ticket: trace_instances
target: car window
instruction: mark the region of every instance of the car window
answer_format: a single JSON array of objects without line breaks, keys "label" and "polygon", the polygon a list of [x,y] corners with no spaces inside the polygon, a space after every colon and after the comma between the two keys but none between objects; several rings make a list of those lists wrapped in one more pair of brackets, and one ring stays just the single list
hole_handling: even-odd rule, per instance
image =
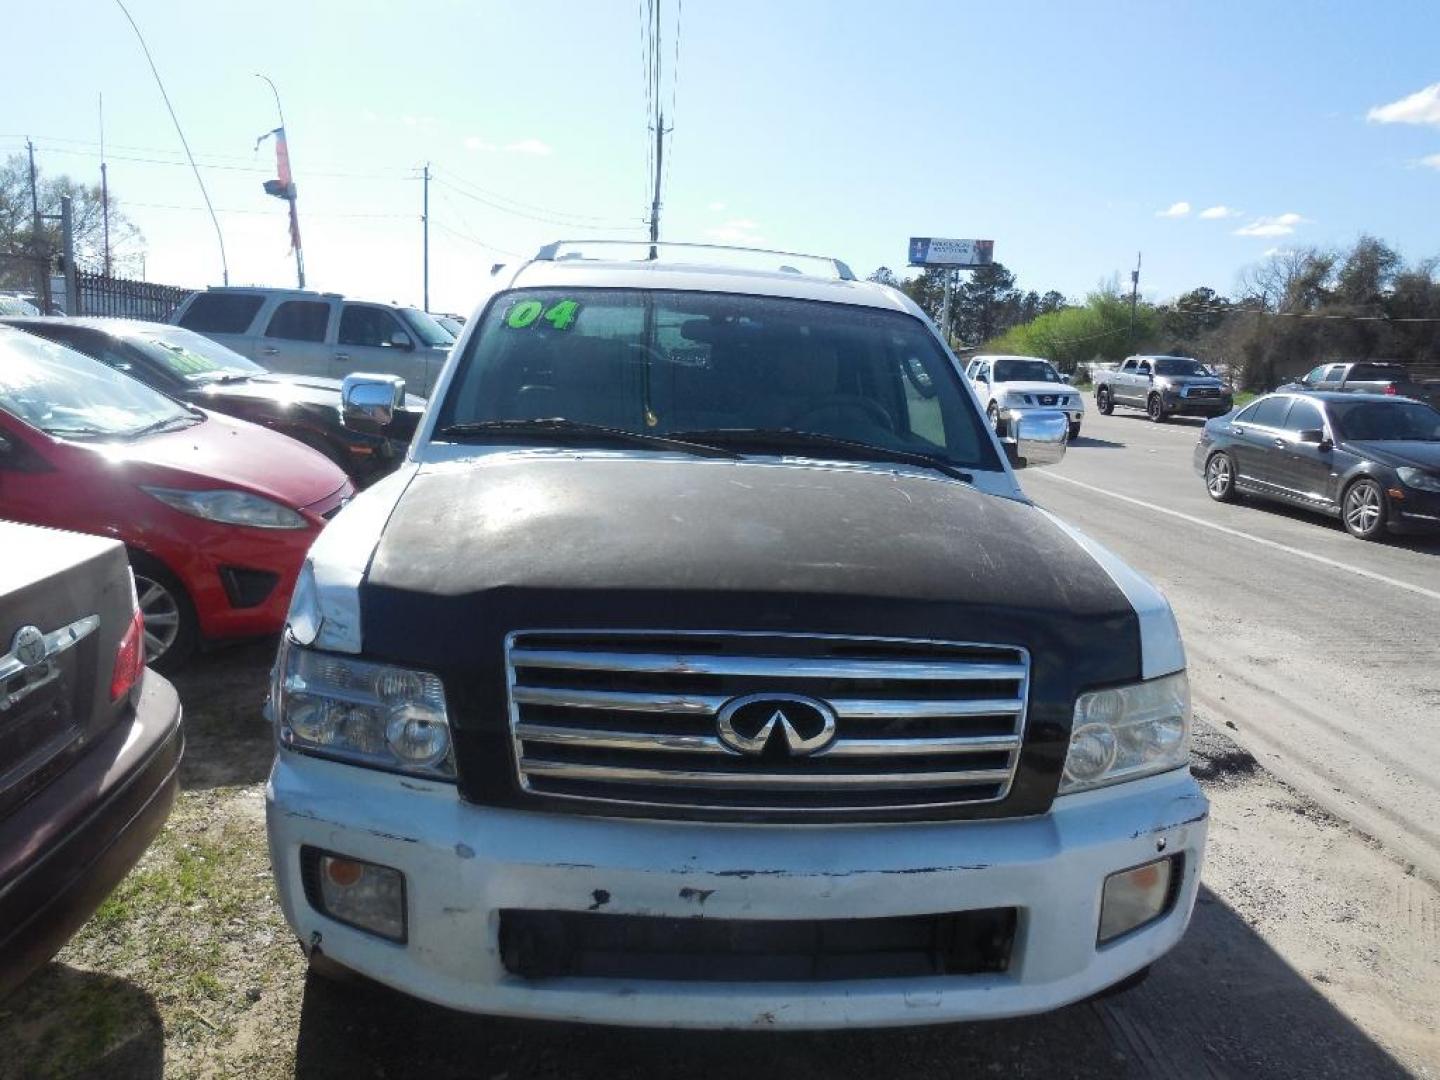
[{"label": "car window", "polygon": [[440,348],[448,348],[454,344],[456,335],[452,333],[443,325],[427,313],[415,308],[400,308],[399,315],[411,336],[416,337],[426,346]]},{"label": "car window", "polygon": [[1118,370],[1121,372],[1130,372],[1134,370],[1135,366],[1135,361],[1131,359],[1128,359],[1123,362]]},{"label": "car window", "polygon": [[251,294],[214,293],[203,293],[195,297],[179,321],[179,325],[201,333],[245,333],[249,328],[263,301],[263,296]]},{"label": "car window", "polygon": [[1284,424],[1287,431],[1296,432],[1319,429],[1324,430],[1324,420],[1321,410],[1314,402],[1298,398],[1293,401],[1289,412],[1285,419]]},{"label": "car window", "polygon": [[1060,383],[1061,379],[1055,369],[1046,361],[1035,359],[1005,359],[992,362],[996,382],[1037,381]]},{"label": "car window", "polygon": [[1422,403],[1401,399],[1389,401],[1332,402],[1330,406],[1331,417],[1337,438],[1364,441],[1440,441],[1440,411]]},{"label": "car window", "polygon": [[1403,381],[1407,375],[1404,369],[1389,364],[1379,364],[1357,363],[1351,369],[1348,379],[1358,381]]},{"label": "car window", "polygon": [[1154,363],[1154,370],[1156,374],[1167,376],[1207,376],[1211,373],[1199,362],[1191,358],[1175,357],[1165,357],[1157,359]]},{"label": "car window", "polygon": [[942,456],[955,464],[992,469],[1000,466],[984,423],[946,354],[922,322],[902,313],[811,301],[714,293],[595,289],[566,290],[520,290],[496,298],[473,333],[438,416],[437,431],[451,425],[557,417],[655,435],[724,431],[729,445],[756,431],[803,431],[883,448]]},{"label": "car window", "polygon": [[1264,399],[1248,410],[1246,418],[1250,424],[1279,428],[1283,426],[1285,416],[1290,406],[1291,398],[1278,395]]},{"label": "car window", "polygon": [[190,421],[197,415],[137,380],[113,370],[89,356],[38,337],[17,332],[0,334],[0,408],[34,427],[58,437],[75,438],[128,437],[169,421]]},{"label": "car window", "polygon": [[1344,364],[1332,364],[1327,367],[1322,382],[1329,384],[1339,384],[1343,379],[1348,365]]},{"label": "car window", "polygon": [[989,362],[977,365],[974,372],[974,380],[989,382]]},{"label": "car window", "polygon": [[272,316],[264,336],[270,338],[308,342],[324,342],[329,316],[329,305],[323,301],[286,301],[279,305]]},{"label": "car window", "polygon": [[362,304],[345,304],[343,308],[338,340],[341,345],[393,348],[392,338],[396,333],[404,334],[408,341],[410,337],[391,310],[376,305]]},{"label": "car window", "polygon": [[1142,361],[1137,364],[1136,370],[1138,374],[1149,374],[1151,371],[1151,365],[1149,361]]},{"label": "car window", "polygon": [[231,375],[250,376],[264,373],[266,369],[231,350],[203,336],[175,327],[156,326],[139,329],[127,335],[127,343],[170,373],[190,383],[210,382]]},{"label": "car window", "polygon": [[1298,381],[1310,385],[1315,385],[1322,381],[1323,376],[1326,369],[1326,365],[1321,365],[1312,369]]}]

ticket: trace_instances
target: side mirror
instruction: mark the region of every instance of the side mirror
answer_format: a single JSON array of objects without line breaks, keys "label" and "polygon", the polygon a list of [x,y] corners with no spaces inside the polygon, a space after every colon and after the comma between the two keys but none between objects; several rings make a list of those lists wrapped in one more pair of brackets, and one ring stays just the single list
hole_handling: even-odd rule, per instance
[{"label": "side mirror", "polygon": [[1072,385],[1072,375],[1062,373],[1060,377],[1063,383],[1067,385]]},{"label": "side mirror", "polygon": [[389,342],[390,347],[407,351],[413,351],[414,345],[408,334],[401,330],[397,330],[392,333]]},{"label": "side mirror", "polygon": [[1039,467],[1059,463],[1066,454],[1068,435],[1068,419],[1063,412],[1033,411],[1017,415],[1012,413],[1010,423],[1013,441],[1007,440],[1004,444],[1012,465],[1017,468]]},{"label": "side mirror", "polygon": [[363,434],[380,435],[388,434],[397,412],[401,410],[405,400],[405,384],[402,378],[387,375],[358,373],[345,376],[342,385],[342,422],[345,427]]},{"label": "side mirror", "polygon": [[1323,429],[1303,429],[1298,432],[1298,439],[1301,444],[1311,444],[1323,451],[1331,449],[1333,444],[1325,435]]}]

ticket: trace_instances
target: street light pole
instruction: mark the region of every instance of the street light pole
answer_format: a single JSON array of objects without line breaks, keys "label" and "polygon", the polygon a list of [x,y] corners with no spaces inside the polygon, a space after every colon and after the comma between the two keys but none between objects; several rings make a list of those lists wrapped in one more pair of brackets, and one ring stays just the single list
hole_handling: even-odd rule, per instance
[{"label": "street light pole", "polygon": [[[305,277],[302,248],[298,240],[298,224],[295,224],[293,239],[296,262],[298,288],[305,289]],[[261,73],[255,73],[257,77],[266,82],[271,89],[276,103],[280,130],[284,131],[285,125],[283,110],[277,88],[269,77]],[[286,196],[289,205],[290,217],[293,224],[299,222],[296,207],[296,191],[293,181]],[[288,136],[284,143],[288,161]]]}]

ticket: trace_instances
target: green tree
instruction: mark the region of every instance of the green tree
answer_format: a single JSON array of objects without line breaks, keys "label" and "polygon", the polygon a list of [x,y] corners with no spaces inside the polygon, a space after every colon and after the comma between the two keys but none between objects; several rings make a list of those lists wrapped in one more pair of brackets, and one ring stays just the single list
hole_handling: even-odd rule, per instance
[{"label": "green tree", "polygon": [[[64,251],[59,216],[63,195],[72,198],[72,227],[77,263],[99,270],[104,258],[104,211],[99,184],[87,185],[63,174],[50,177],[37,169],[37,191],[42,219],[39,235],[35,234],[30,195],[28,158],[16,153],[0,164],[0,256],[12,256],[0,259],[0,288],[33,288],[36,284],[34,259],[53,259]],[[123,215],[112,192],[109,202],[109,223],[112,263],[116,272],[134,272],[145,250],[141,232]]]},{"label": "green tree", "polygon": [[867,281],[873,282],[893,287],[899,287],[901,283],[898,277],[886,266],[880,266],[866,278]]}]

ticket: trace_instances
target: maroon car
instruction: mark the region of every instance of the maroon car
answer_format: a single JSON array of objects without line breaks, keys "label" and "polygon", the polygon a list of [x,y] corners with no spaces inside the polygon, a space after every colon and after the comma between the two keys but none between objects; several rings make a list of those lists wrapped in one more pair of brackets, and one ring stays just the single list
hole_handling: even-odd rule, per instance
[{"label": "maroon car", "polygon": [[144,667],[144,630],[124,546],[116,540],[0,521],[0,802],[0,998],[53,956],[128,872],[163,826],[175,797],[183,743],[180,702],[170,683]]}]

